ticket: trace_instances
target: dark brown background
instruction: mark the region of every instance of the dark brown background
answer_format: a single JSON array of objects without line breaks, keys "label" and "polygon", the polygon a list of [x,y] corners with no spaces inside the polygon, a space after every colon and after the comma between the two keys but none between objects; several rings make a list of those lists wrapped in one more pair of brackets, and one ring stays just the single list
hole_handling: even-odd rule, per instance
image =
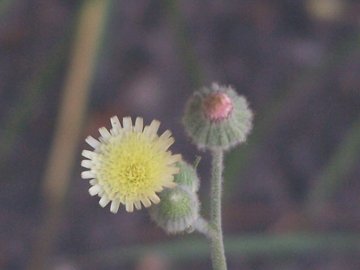
[{"label": "dark brown background", "polygon": [[[162,130],[171,129],[176,139],[173,149],[191,162],[200,154],[203,158],[199,167],[201,178],[200,196],[203,204],[203,215],[207,215],[209,158],[206,153],[198,152],[185,136],[180,121],[185,101],[195,88],[215,82],[232,85],[248,99],[255,114],[255,127],[247,144],[228,154],[226,165],[223,218],[225,235],[231,240],[240,238],[227,248],[229,269],[353,270],[360,269],[359,249],[360,237],[360,145],[360,45],[360,5],[359,1],[323,0],[297,1],[293,0],[183,1],[113,1],[92,84],[90,102],[84,124],[82,139],[89,134],[97,136],[96,128],[109,125],[109,116],[143,116],[148,123],[154,118],[161,120]],[[83,1],[1,0],[0,5],[0,161],[1,170],[0,195],[0,269],[24,269],[29,259],[36,233],[42,221],[44,206],[41,184],[55,127],[61,93],[68,67],[75,26]],[[174,237],[166,235],[150,221],[145,210],[128,215],[124,210],[114,215],[98,206],[98,200],[87,195],[88,183],[80,178],[80,151],[86,146],[83,141],[78,147],[78,154],[66,202],[65,212],[58,227],[58,235],[51,262],[53,269],[210,269],[210,259],[202,241],[197,252],[186,252],[188,247],[196,247],[202,237],[195,235]],[[184,246],[172,251],[170,245],[162,248],[161,243],[178,243],[184,239]],[[324,12],[328,3],[341,5],[332,12]],[[294,238],[286,243],[282,237],[286,234]],[[338,241],[331,237],[348,236]]]}]

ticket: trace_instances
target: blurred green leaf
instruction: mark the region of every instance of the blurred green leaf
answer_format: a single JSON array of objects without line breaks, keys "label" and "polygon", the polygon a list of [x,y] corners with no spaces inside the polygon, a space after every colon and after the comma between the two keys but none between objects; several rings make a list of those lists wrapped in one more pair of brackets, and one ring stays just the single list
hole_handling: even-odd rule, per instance
[{"label": "blurred green leaf", "polygon": [[204,81],[203,74],[201,68],[190,39],[189,35],[187,31],[186,24],[182,15],[179,5],[179,1],[175,0],[163,0],[163,2],[167,12],[169,21],[173,30],[174,28],[175,39],[178,46],[179,53],[184,65],[186,71],[193,88],[194,89],[201,87]]},{"label": "blurred green leaf", "polygon": [[13,4],[17,1],[13,0],[1,0],[0,3],[0,18],[6,14],[8,10],[11,6],[11,4]]},{"label": "blurred green leaf", "polygon": [[[250,135],[247,143],[233,150],[226,155],[224,178],[229,180],[224,182],[225,198],[229,198],[233,192],[237,190],[234,186],[238,184],[238,181],[234,181],[239,174],[246,168],[256,150],[274,125],[276,118],[289,112],[285,109],[295,100],[306,91],[311,92],[305,87],[308,82],[315,82],[315,87],[320,84],[322,80],[326,80],[328,72],[336,66],[340,65],[354,53],[359,51],[360,47],[360,35],[348,37],[338,41],[334,48],[318,67],[311,69],[306,69],[300,74],[296,80],[290,82],[290,85],[285,85],[281,95],[273,99],[265,109],[257,111],[257,108],[253,108],[255,112],[255,117],[254,130]],[[343,175],[343,172],[335,170],[342,170],[346,167],[342,165],[336,166],[335,162],[339,161],[341,158],[334,158],[333,163],[328,166],[332,168],[331,175]],[[321,189],[327,185],[319,184],[318,190],[314,193],[322,193]],[[329,189],[329,192],[336,191],[333,189]],[[328,182],[336,181],[334,178]],[[350,154],[351,159],[355,154]],[[329,173],[324,171],[324,175]],[[310,195],[311,198],[316,195]],[[324,193],[329,193],[325,191]]]},{"label": "blurred green leaf", "polygon": [[315,186],[310,191],[307,202],[307,211],[310,213],[316,213],[323,205],[338,189],[342,183],[347,180],[346,176],[356,164],[356,163],[360,161],[360,116],[350,129],[321,173],[315,181]]},{"label": "blurred green leaf", "polygon": [[[225,246],[227,257],[236,259],[240,256],[251,258],[256,256],[279,257],[299,256],[308,254],[312,255],[322,253],[329,255],[333,254],[352,253],[356,253],[360,251],[360,234],[343,233],[331,234],[307,233],[293,233],[295,234],[275,235],[258,234],[254,235],[245,235],[241,236],[237,235],[225,238]],[[209,248],[205,239],[195,238],[188,238],[188,239],[155,244],[143,245],[117,248],[110,250],[93,252],[73,259],[83,265],[88,265],[94,262],[100,263],[103,265],[117,265],[132,262],[149,253],[156,253],[174,261],[178,261],[201,260],[209,258]]]}]

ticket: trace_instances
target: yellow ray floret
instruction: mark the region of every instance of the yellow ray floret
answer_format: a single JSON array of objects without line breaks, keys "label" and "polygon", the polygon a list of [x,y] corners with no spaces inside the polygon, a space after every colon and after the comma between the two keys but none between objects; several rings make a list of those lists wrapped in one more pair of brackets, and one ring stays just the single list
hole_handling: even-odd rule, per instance
[{"label": "yellow ray floret", "polygon": [[100,198],[99,204],[104,207],[111,201],[110,211],[114,213],[118,211],[120,204],[124,204],[128,212],[132,212],[134,208],[139,209],[143,206],[148,207],[153,203],[159,203],[160,200],[156,193],[161,191],[165,187],[171,188],[175,186],[174,180],[174,176],[179,170],[176,166],[176,162],[182,159],[180,155],[173,155],[168,149],[174,142],[170,131],[165,131],[160,137],[157,133],[160,122],[154,119],[149,126],[143,126],[143,119],[138,117],[133,125],[131,118],[127,117],[123,118],[122,127],[118,117],[115,116],[110,119],[112,127],[109,132],[105,127],[99,128],[100,136],[98,140],[90,136],[85,141],[95,149],[93,151],[85,150],[81,153],[86,159],[82,161],[81,165],[89,170],[82,172],[81,176],[85,179],[90,179],[91,186],[88,192],[93,196],[97,194]]}]

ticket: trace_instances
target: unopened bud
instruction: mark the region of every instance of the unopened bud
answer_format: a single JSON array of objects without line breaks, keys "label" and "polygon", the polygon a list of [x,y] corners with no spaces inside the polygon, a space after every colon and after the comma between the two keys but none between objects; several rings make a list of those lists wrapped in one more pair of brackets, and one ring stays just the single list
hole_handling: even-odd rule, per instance
[{"label": "unopened bud", "polygon": [[187,188],[192,192],[197,192],[199,188],[199,179],[195,169],[193,166],[184,161],[181,161],[176,164],[179,169],[179,173],[177,173],[174,177],[174,182],[181,186],[185,188]]},{"label": "unopened bud", "polygon": [[152,206],[149,210],[150,215],[153,221],[167,232],[173,234],[187,231],[198,217],[199,213],[199,202],[196,193],[191,192],[181,187],[180,185],[175,188],[171,189],[167,189],[163,191],[159,194],[160,199],[161,199],[159,204]]},{"label": "unopened bud", "polygon": [[207,148],[212,149],[219,148],[226,150],[236,145],[245,141],[252,128],[252,121],[253,115],[246,100],[243,96],[238,95],[234,89],[228,86],[223,86],[213,83],[210,88],[203,88],[194,92],[187,103],[183,119],[183,123],[186,131],[196,145],[201,149]]}]

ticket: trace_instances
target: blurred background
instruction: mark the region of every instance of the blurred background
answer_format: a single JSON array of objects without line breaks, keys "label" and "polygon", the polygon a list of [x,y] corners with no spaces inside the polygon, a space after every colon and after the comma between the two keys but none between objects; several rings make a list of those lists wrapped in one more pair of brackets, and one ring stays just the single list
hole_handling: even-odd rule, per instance
[{"label": "blurred background", "polygon": [[236,0],[232,1],[152,0],[125,1],[103,0],[0,0],[0,269],[54,269],[58,270],[97,269],[134,269],[138,270],[187,269],[212,269],[206,240],[199,234],[168,236],[150,220],[145,210],[129,214],[121,210],[116,216],[98,206],[98,199],[88,196],[88,181],[80,179],[81,149],[88,148],[83,140],[87,135],[98,136],[97,128],[110,125],[110,116],[143,116],[147,124],[153,119],[160,119],[162,130],[171,129],[176,139],[173,149],[191,163],[199,155],[202,159],[200,163],[202,214],[208,217],[209,159],[207,153],[197,151],[185,136],[181,123],[184,104],[193,91],[214,81],[235,87],[239,93],[247,97],[255,114],[254,129],[247,143],[227,153],[224,188],[223,223],[229,269],[250,270],[304,270],[360,270],[360,2],[355,0]]}]

